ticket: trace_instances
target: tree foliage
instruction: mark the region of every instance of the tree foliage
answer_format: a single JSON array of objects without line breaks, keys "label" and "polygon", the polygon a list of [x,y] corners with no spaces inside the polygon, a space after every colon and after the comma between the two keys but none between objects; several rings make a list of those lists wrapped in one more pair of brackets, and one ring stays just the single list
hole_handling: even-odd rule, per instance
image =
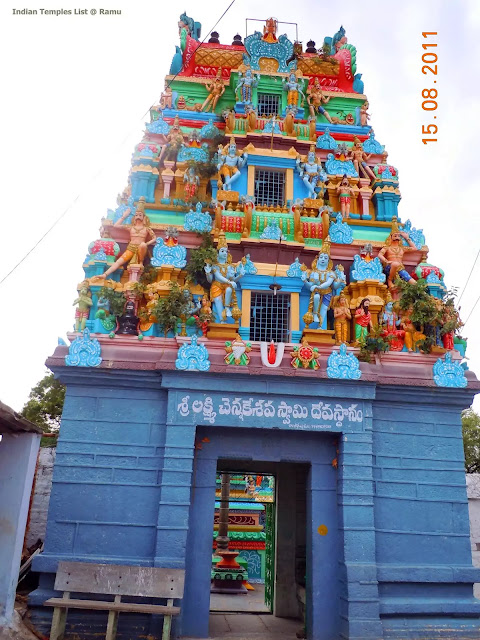
[{"label": "tree foliage", "polygon": [[103,298],[107,300],[109,304],[109,309],[111,314],[117,317],[123,315],[126,299],[123,292],[115,290],[110,287],[105,286],[100,289],[98,296],[99,298]]},{"label": "tree foliage", "polygon": [[475,412],[471,408],[466,410],[462,414],[462,428],[465,459],[465,468],[467,473],[480,473],[480,415]]},{"label": "tree foliage", "polygon": [[178,324],[182,321],[182,316],[187,315],[190,305],[190,299],[185,294],[184,290],[175,282],[169,282],[170,290],[167,296],[159,297],[150,314],[157,318],[157,323],[162,329],[166,337],[169,330],[176,334]]},{"label": "tree foliage", "polygon": [[53,374],[46,374],[43,379],[34,386],[29,395],[29,399],[22,410],[21,415],[41,428],[44,432],[49,433],[58,431],[65,398],[65,386],[56,379]]},{"label": "tree foliage", "polygon": [[189,260],[186,266],[187,276],[188,281],[201,285],[204,289],[209,290],[210,286],[204,271],[205,263],[208,262],[212,264],[216,262],[217,258],[217,251],[214,245],[210,232],[206,232],[202,234],[201,233],[202,241],[198,247],[191,250]]}]

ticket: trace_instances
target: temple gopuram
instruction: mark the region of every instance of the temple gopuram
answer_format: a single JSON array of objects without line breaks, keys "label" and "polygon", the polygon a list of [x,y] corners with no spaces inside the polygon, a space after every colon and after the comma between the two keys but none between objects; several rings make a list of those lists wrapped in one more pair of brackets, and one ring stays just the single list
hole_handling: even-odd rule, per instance
[{"label": "temple gopuram", "polygon": [[[98,238],[93,238],[83,265],[84,279],[71,289],[75,310],[69,342],[58,346],[46,363],[67,388],[56,459],[44,552],[33,561],[41,582],[30,598],[30,617],[40,631],[49,634],[52,612],[42,604],[52,595],[58,563],[62,560],[185,570],[185,589],[171,637],[208,638],[211,585],[233,578],[221,569],[229,552],[241,583],[247,581],[247,559],[251,557],[250,577],[264,582],[268,610],[278,618],[296,618],[307,640],[479,638],[480,605],[471,587],[480,577],[472,565],[460,412],[469,406],[480,385],[465,363],[466,341],[460,337],[461,323],[441,267],[430,264],[420,211],[402,211],[399,171],[373,130],[355,46],[347,40],[345,28],[302,44],[282,35],[282,23],[270,17],[259,31],[221,43],[216,31],[201,43],[201,25],[185,14],[180,17],[175,54],[158,104],[152,107],[142,140],[135,147],[125,188],[103,218]],[[105,613],[70,610],[66,638],[94,639],[105,633]],[[117,638],[161,637],[161,618],[145,614],[121,614]],[[258,504],[248,508],[233,494],[220,494],[219,477],[273,478],[253,487]],[[212,551],[222,539],[223,550],[212,564]]]}]

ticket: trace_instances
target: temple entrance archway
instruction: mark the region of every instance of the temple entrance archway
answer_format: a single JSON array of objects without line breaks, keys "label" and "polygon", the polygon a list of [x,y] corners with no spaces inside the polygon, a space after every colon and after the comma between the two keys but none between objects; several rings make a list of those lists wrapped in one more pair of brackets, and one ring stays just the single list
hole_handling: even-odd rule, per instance
[{"label": "temple entrance archway", "polygon": [[300,432],[266,431],[257,429],[198,427],[196,440],[203,445],[196,449],[187,546],[187,569],[182,621],[182,632],[185,637],[212,638],[219,636],[209,635],[210,591],[212,552],[212,525],[215,509],[215,494],[217,474],[226,471],[240,475],[269,474],[275,478],[275,550],[271,620],[280,624],[282,619],[295,619],[295,629],[302,630],[302,591],[301,576],[306,580],[303,595],[305,603],[307,636],[308,640],[320,640],[337,637],[339,626],[339,586],[338,567],[342,546],[338,527],[337,508],[337,483],[336,470],[331,464],[336,454],[336,438],[333,434]]}]

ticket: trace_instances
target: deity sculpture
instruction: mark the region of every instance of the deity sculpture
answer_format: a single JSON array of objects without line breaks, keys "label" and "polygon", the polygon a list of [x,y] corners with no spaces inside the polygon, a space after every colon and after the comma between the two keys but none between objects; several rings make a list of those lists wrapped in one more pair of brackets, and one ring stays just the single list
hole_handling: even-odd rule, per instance
[{"label": "deity sculpture", "polygon": [[[413,284],[415,281],[406,270],[402,262],[405,252],[417,248],[406,232],[400,232],[395,219],[392,225],[392,231],[388,237],[386,243],[380,251],[378,257],[384,268],[385,275],[387,276],[387,284],[390,290],[395,290],[394,282],[397,276],[409,283]],[[408,242],[409,247],[402,246],[402,238]]]},{"label": "deity sculpture", "polygon": [[235,127],[235,114],[234,110],[230,109],[226,109],[222,111],[222,116],[225,121],[225,135],[229,135],[233,134]]},{"label": "deity sculpture", "polygon": [[266,24],[263,28],[263,35],[262,39],[269,43],[276,43],[277,39],[276,34],[278,26],[278,21],[274,18],[270,18],[266,20]]},{"label": "deity sculpture", "polygon": [[288,77],[283,78],[283,89],[288,92],[287,97],[287,106],[293,105],[291,106],[298,107],[298,94],[300,93],[302,97],[302,104],[305,99],[305,95],[301,88],[301,83],[298,79],[297,74],[300,72],[291,72]]},{"label": "deity sculpture", "polygon": [[382,331],[381,335],[389,340],[390,348],[391,351],[401,351],[403,348],[405,334],[404,330],[397,328],[401,325],[401,320],[394,309],[394,304],[390,295],[387,299],[384,311],[380,318],[382,327]]},{"label": "deity sculpture", "polygon": [[348,301],[345,295],[344,296],[341,292],[335,300],[333,305],[334,317],[335,340],[336,346],[347,342],[348,332],[348,321],[351,320],[351,313]]},{"label": "deity sculpture", "polygon": [[355,341],[358,346],[359,341],[366,338],[370,330],[373,330],[373,325],[371,315],[369,311],[370,302],[369,298],[363,298],[355,312]]},{"label": "deity sculpture", "polygon": [[368,101],[365,101],[361,107],[360,108],[360,125],[363,126],[368,126],[368,120],[370,119],[370,115],[367,112],[369,105]]},{"label": "deity sculpture", "polygon": [[213,80],[209,80],[204,84],[208,92],[208,95],[201,107],[201,111],[209,111],[210,108],[212,112],[214,112],[219,99],[225,91],[225,86],[224,82],[222,78],[222,72],[221,68],[219,68],[215,78]]},{"label": "deity sculpture", "polygon": [[301,157],[298,155],[296,162],[296,167],[304,184],[307,188],[309,193],[308,197],[312,199],[316,199],[323,196],[324,190],[324,184],[328,180],[327,175],[323,169],[320,160],[317,160],[315,150],[315,146],[311,145],[310,150],[307,155],[307,161],[303,163],[301,161]]},{"label": "deity sculpture", "polygon": [[401,321],[400,326],[405,332],[404,338],[406,347],[409,352],[414,352],[418,351],[418,347],[420,342],[426,339],[425,333],[418,331],[411,319],[411,315],[412,311],[409,310],[401,314]]},{"label": "deity sculpture", "polygon": [[342,217],[348,219],[350,214],[351,200],[354,195],[354,191],[349,182],[347,175],[344,175],[341,181],[337,187],[336,191],[339,197]]},{"label": "deity sculpture", "polygon": [[245,109],[246,129],[247,133],[255,132],[256,128],[257,120],[257,112],[252,104],[246,104]]},{"label": "deity sculpture", "polygon": [[219,233],[219,239],[217,247],[217,260],[213,264],[206,262],[204,269],[208,282],[211,283],[210,294],[210,298],[213,304],[216,315],[220,323],[225,323],[227,319],[231,317],[236,320],[241,316],[241,312],[238,307],[236,292],[238,280],[244,275],[245,271],[241,262],[236,265],[232,264],[231,256],[228,251],[228,246],[226,241],[224,232]]},{"label": "deity sculpture", "polygon": [[335,291],[342,289],[344,285],[338,277],[336,273],[333,269],[333,265],[330,255],[330,251],[331,245],[329,236],[324,241],[321,249],[317,257],[312,263],[310,270],[303,271],[301,277],[311,294],[307,313],[302,317],[307,326],[314,322],[319,323],[319,328],[322,328],[326,321],[326,315],[329,308]]},{"label": "deity sculpture", "polygon": [[297,111],[297,107],[289,105],[286,109],[286,112],[284,120],[284,131],[286,136],[296,137],[295,119]]},{"label": "deity sculpture", "polygon": [[237,154],[237,149],[235,139],[232,135],[229,145],[223,148],[219,145],[218,160],[217,167],[221,178],[223,178],[223,184],[220,179],[218,187],[227,190],[231,190],[232,183],[240,177],[240,170],[246,163],[248,156],[247,152],[240,152],[240,155]]},{"label": "deity sculpture", "polygon": [[353,146],[349,153],[349,157],[353,162],[354,167],[358,175],[363,175],[366,177],[370,177],[372,181],[376,180],[375,175],[368,165],[367,162],[371,156],[371,154],[366,154],[363,149],[361,141],[355,136]]},{"label": "deity sculpture", "polygon": [[161,152],[159,158],[159,165],[162,161],[166,156],[179,151],[183,144],[184,140],[182,132],[179,125],[179,119],[176,115],[174,121],[170,128],[169,132],[166,137],[166,144],[162,147]]},{"label": "deity sculpture", "polygon": [[239,72],[238,79],[239,81],[235,89],[235,95],[237,95],[238,90],[241,89],[241,94],[242,102],[249,105],[252,101],[252,89],[257,86],[260,79],[260,74],[254,74],[250,68],[247,68],[244,74],[240,69]]},{"label": "deity sculpture", "polygon": [[116,332],[117,334],[128,335],[138,335],[139,319],[135,313],[135,304],[132,300],[128,300],[125,305],[124,312],[122,316],[118,317],[118,324]]},{"label": "deity sculpture", "polygon": [[165,81],[165,88],[160,97],[159,106],[161,110],[168,108],[171,109],[172,107],[173,92],[168,82],[169,81]]},{"label": "deity sculpture", "polygon": [[200,178],[196,173],[194,167],[189,167],[184,174],[184,198],[186,202],[188,202],[196,197],[197,192],[200,184]]},{"label": "deity sculpture", "polygon": [[78,296],[72,305],[78,305],[75,314],[75,332],[81,332],[85,329],[90,309],[93,304],[91,293],[87,283],[82,283],[78,292]]},{"label": "deity sculpture", "polygon": [[210,301],[208,295],[204,294],[201,299],[199,308],[198,309],[198,313],[193,314],[197,327],[199,327],[202,332],[202,336],[206,337],[209,323],[213,320],[213,314]]},{"label": "deity sculpture", "polygon": [[307,89],[307,102],[309,106],[310,116],[315,117],[316,113],[324,115],[328,122],[332,123],[331,115],[323,108],[322,103],[326,104],[330,101],[330,97],[325,96],[322,91],[318,77],[316,77],[313,85]]},{"label": "deity sculpture", "polygon": [[[156,240],[155,234],[149,226],[149,220],[144,211],[145,202],[141,200],[138,205],[134,215],[130,232],[130,241],[125,251],[110,268],[105,271],[99,278],[104,279],[114,272],[120,267],[127,263],[131,263],[143,265],[149,246],[155,244]],[[114,225],[116,227],[121,226],[125,218],[129,215],[128,209]]]}]

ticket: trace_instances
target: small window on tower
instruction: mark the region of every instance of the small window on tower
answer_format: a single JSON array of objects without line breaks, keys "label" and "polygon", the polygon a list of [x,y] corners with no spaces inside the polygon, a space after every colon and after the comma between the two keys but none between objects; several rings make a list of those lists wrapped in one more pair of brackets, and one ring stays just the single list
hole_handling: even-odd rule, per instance
[{"label": "small window on tower", "polygon": [[289,342],[289,333],[290,329],[289,325],[290,311],[290,294],[284,293],[278,293],[275,295],[271,292],[252,292],[250,324],[250,339],[254,341],[269,342],[273,340],[275,342]]},{"label": "small window on tower", "polygon": [[279,96],[270,94],[262,94],[258,93],[258,115],[261,117],[265,116],[269,117],[273,115],[278,115],[279,107]]},{"label": "small window on tower", "polygon": [[285,175],[284,171],[256,169],[255,173],[254,194],[256,204],[278,207],[283,207],[285,203]]}]

